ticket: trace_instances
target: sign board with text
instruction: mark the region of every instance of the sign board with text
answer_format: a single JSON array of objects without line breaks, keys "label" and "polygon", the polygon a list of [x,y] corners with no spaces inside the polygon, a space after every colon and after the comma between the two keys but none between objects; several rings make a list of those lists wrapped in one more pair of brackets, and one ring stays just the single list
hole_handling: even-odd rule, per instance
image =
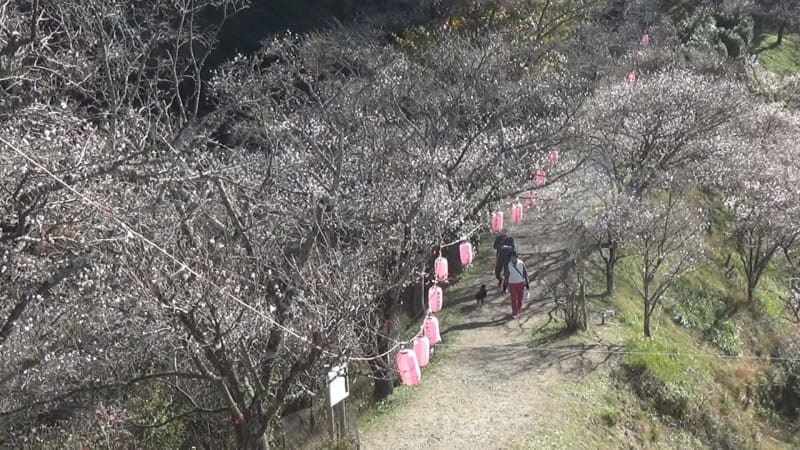
[{"label": "sign board with text", "polygon": [[330,406],[332,407],[349,397],[349,382],[347,374],[347,364],[341,364],[343,365],[333,366],[328,372],[328,387]]}]

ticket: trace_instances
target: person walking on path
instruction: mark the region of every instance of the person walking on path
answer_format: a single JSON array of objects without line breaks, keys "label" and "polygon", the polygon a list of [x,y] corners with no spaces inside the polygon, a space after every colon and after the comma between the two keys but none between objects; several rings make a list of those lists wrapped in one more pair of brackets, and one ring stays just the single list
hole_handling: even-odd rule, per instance
[{"label": "person walking on path", "polygon": [[518,318],[522,308],[524,293],[526,289],[529,289],[529,281],[527,271],[524,262],[519,259],[516,252],[512,252],[507,268],[505,276],[511,299],[512,315],[513,318]]},{"label": "person walking on path", "polygon": [[503,282],[508,279],[508,264],[512,254],[515,250],[515,245],[513,237],[509,236],[506,230],[504,228],[495,239],[494,246],[496,253],[495,276],[498,282],[498,288],[502,288],[502,291],[505,292],[507,287],[507,282]]}]

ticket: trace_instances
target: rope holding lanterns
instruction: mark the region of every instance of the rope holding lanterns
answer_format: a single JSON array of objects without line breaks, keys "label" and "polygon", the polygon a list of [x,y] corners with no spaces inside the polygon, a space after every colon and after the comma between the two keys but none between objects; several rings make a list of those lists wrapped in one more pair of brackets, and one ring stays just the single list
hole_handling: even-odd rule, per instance
[{"label": "rope holding lanterns", "polygon": [[[442,249],[459,243],[459,260],[465,266],[473,263],[474,255],[474,249],[468,238],[481,228],[480,224],[462,238],[451,243],[440,245],[438,255],[434,260],[434,284],[427,290],[428,310],[418,333],[407,341],[394,341],[398,343],[382,354],[368,358],[351,358],[351,360],[366,361],[386,356],[400,347],[395,359],[402,383],[406,385],[415,385],[420,383],[421,377],[421,368],[428,365],[436,345],[442,342],[439,321],[433,314],[443,309],[444,294],[439,282],[447,280],[449,275],[447,259],[442,256]],[[489,226],[492,232],[498,233],[503,230],[504,215],[502,211],[496,211],[491,213]],[[518,200],[512,204],[511,219],[514,224],[519,223],[523,220],[524,212],[523,204]],[[525,204],[529,207],[537,205],[537,193],[535,188],[524,192]],[[546,173],[544,169],[540,168],[532,174],[538,188],[546,183]],[[548,155],[548,160],[551,166],[555,165],[558,161],[559,156],[557,151],[553,150]],[[424,277],[431,274],[423,269],[419,274]],[[405,349],[405,345],[412,345],[412,350]]]},{"label": "rope holding lanterns", "polygon": [[[442,310],[444,301],[444,293],[438,282],[446,280],[449,276],[447,259],[442,256],[442,249],[452,245],[459,244],[459,256],[463,265],[471,264],[474,257],[474,252],[472,244],[469,240],[470,236],[479,230],[481,226],[476,226],[461,239],[439,246],[439,255],[434,261],[434,285],[429,288],[427,293],[428,303],[428,312],[418,332],[409,341],[394,341],[397,343],[386,351],[378,355],[367,358],[349,358],[353,361],[368,361],[387,356],[399,348],[395,358],[395,362],[401,381],[405,385],[416,385],[420,383],[422,374],[421,367],[427,366],[433,353],[433,347],[442,341],[438,319],[432,314]],[[493,223],[502,227],[502,212],[493,213]],[[419,275],[423,278],[431,274],[423,268]],[[495,218],[496,213],[500,218],[498,225]],[[408,345],[412,346],[411,350],[404,348]],[[424,284],[422,294],[424,295]]]}]

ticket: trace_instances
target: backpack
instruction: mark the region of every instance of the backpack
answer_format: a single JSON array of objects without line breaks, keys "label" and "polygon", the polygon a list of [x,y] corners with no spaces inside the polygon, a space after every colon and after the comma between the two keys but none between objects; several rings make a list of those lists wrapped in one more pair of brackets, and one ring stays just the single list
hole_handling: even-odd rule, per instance
[{"label": "backpack", "polygon": [[502,245],[498,251],[498,256],[500,259],[501,263],[506,264],[510,261],[510,254],[514,251],[514,247],[510,245]]}]

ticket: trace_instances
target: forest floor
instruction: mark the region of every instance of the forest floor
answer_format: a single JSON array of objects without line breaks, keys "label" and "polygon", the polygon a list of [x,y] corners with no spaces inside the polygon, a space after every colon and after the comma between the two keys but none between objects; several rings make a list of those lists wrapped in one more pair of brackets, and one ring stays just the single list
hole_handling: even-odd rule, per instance
[{"label": "forest floor", "polygon": [[[663,426],[641,416],[644,425],[617,426],[616,422],[626,409],[640,410],[638,403],[628,389],[620,388],[610,375],[619,366],[619,357],[611,352],[621,349],[624,339],[614,323],[600,326],[600,309],[589,312],[589,332],[565,336],[559,332],[564,322],[548,323],[548,313],[553,305],[538,280],[543,270],[551,270],[559,264],[557,256],[569,238],[564,226],[543,227],[542,220],[530,210],[526,221],[509,229],[532,277],[531,296],[518,319],[510,319],[510,298],[498,289],[493,276],[494,253],[490,245],[483,244],[470,272],[445,294],[445,308],[458,308],[460,312],[442,320],[442,343],[438,345],[430,366],[424,369],[421,385],[411,387],[399,387],[394,396],[400,399],[393,406],[362,418],[359,424],[361,449],[427,449],[666,448],[701,448],[692,438],[679,431],[662,433]],[[484,306],[478,308],[473,297],[481,284],[486,284],[490,294]],[[653,448],[648,433],[669,436]]]}]

